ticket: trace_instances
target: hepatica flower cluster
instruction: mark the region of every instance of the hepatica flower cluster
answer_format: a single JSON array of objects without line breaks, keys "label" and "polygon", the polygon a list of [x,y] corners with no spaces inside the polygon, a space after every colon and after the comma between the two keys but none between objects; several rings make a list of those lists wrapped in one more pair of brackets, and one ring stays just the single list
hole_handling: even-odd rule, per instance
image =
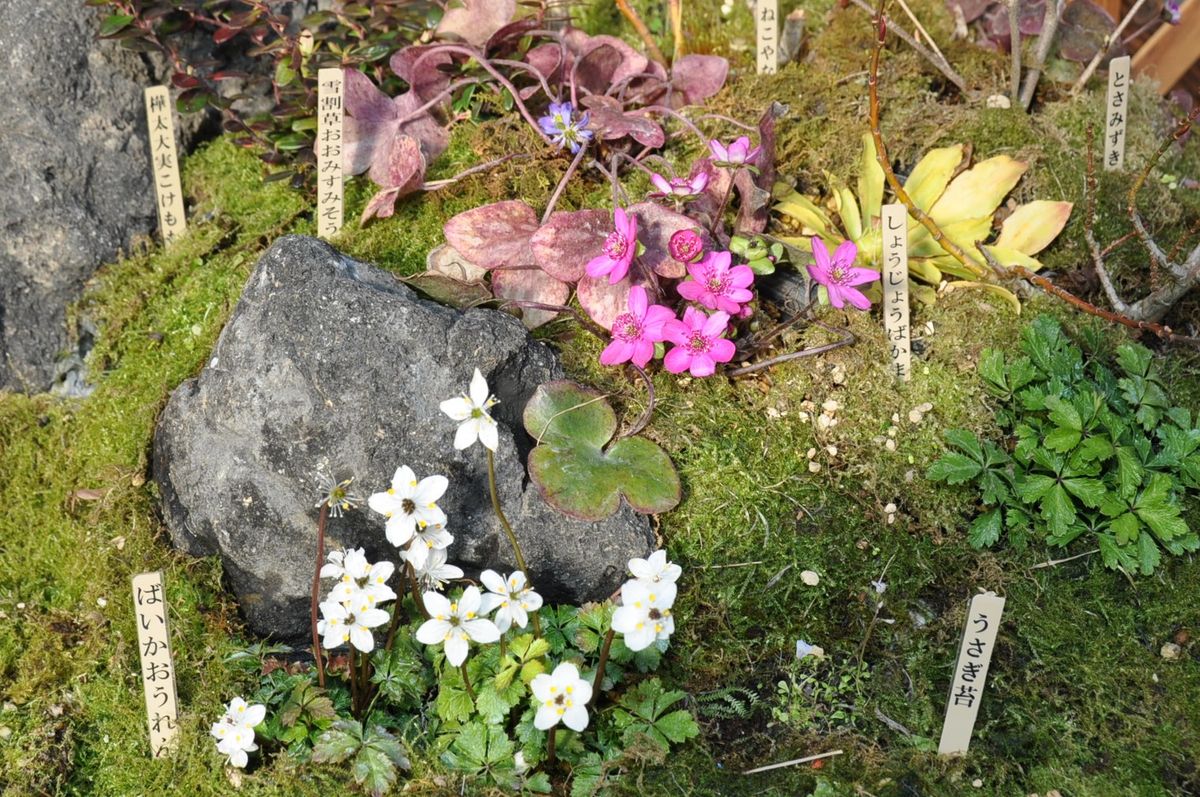
[{"label": "hepatica flower cluster", "polygon": [[[490,497],[518,568],[484,569],[471,579],[451,561],[454,521],[440,503],[461,488],[443,475],[426,475],[403,463],[365,502],[379,519],[378,537],[359,547],[337,547],[325,553],[315,574],[321,594],[313,609],[315,668],[279,664],[259,669],[256,656],[241,656],[260,673],[260,687],[249,699],[233,698],[210,732],[229,767],[244,768],[258,747],[320,763],[348,763],[356,780],[372,795],[388,790],[408,765],[407,744],[431,744],[447,769],[477,778],[480,784],[530,792],[551,792],[550,773],[585,769],[620,755],[621,746],[645,734],[664,749],[699,733],[689,713],[676,705],[684,693],[666,690],[649,672],[657,667],[675,629],[674,607],[681,570],[662,550],[628,561],[630,577],[609,600],[581,607],[546,605],[531,571],[546,573],[546,566],[527,561],[497,493]],[[494,459],[507,433],[490,412],[497,402],[478,369],[464,392],[441,402],[447,444],[467,453],[481,452],[494,483]],[[335,504],[345,513],[358,505],[322,485],[321,533]],[[657,336],[675,316],[638,308],[640,324]],[[438,728],[435,740],[425,731],[396,733],[420,727]],[[394,551],[394,557],[372,557],[367,551]],[[336,540],[339,526],[327,531]]]}]

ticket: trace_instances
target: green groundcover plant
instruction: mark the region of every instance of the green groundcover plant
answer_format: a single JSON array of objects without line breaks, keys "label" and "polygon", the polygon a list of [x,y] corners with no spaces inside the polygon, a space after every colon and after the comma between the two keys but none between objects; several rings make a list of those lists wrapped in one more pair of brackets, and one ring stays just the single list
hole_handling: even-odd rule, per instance
[{"label": "green groundcover plant", "polygon": [[962,429],[944,433],[952,449],[930,466],[927,477],[952,484],[974,483],[980,491],[983,510],[970,525],[969,540],[976,547],[994,546],[1006,532],[1010,543],[1021,548],[1034,536],[1061,548],[1082,537],[1093,537],[1106,567],[1150,575],[1161,561],[1161,550],[1177,555],[1200,548],[1200,539],[1181,515],[1185,500],[1200,487],[1200,429],[1187,409],[1171,406],[1148,348],[1129,342],[1117,347],[1114,368],[1099,358],[1086,358],[1053,318],[1041,316],[1023,331],[1020,356],[1006,357],[1002,351],[984,350],[977,368],[988,392],[1003,402],[996,418],[1007,436],[1000,441],[984,440]]}]

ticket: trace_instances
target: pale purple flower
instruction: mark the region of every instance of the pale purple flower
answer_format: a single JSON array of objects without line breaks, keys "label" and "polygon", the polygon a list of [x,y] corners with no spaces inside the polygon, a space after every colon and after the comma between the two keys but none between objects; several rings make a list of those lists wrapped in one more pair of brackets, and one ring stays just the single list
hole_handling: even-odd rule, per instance
[{"label": "pale purple flower", "polygon": [[704,242],[702,236],[693,229],[683,229],[675,232],[668,241],[668,251],[672,258],[683,263],[691,263],[696,261],[704,255]]},{"label": "pale purple flower", "polygon": [[669,180],[658,174],[651,174],[651,181],[658,191],[649,195],[653,197],[668,197],[678,202],[689,200],[700,195],[708,185],[709,177],[708,173],[704,171],[698,171],[688,178],[674,177]]},{"label": "pale purple flower", "polygon": [[686,266],[691,278],[677,285],[677,292],[684,298],[701,304],[709,309],[720,310],[733,315],[738,314],[742,306],[753,299],[753,293],[748,289],[754,279],[753,271],[746,265],[731,266],[731,253],[727,251],[711,252],[702,261]]},{"label": "pale purple flower", "polygon": [[647,293],[642,286],[636,285],[630,289],[628,301],[628,312],[622,314],[613,322],[611,340],[600,356],[601,364],[609,366],[631,361],[636,365],[644,368],[654,355],[655,343],[666,339],[664,329],[665,324],[675,320],[674,312],[661,305],[649,305]]},{"label": "pale purple flower", "polygon": [[547,115],[540,117],[538,121],[542,131],[561,147],[566,145],[574,155],[593,138],[592,131],[585,129],[589,122],[589,114],[585,111],[579,118],[575,118],[574,109],[570,102],[550,103]]},{"label": "pale purple flower", "polygon": [[597,278],[608,275],[610,284],[615,284],[626,276],[637,250],[637,217],[633,214],[627,214],[624,209],[618,207],[614,211],[614,229],[606,238],[602,253],[587,263],[586,272],[590,277]]},{"label": "pale purple flower", "polygon": [[720,310],[709,317],[697,309],[688,307],[685,312],[682,320],[672,320],[663,325],[666,339],[676,344],[664,359],[665,368],[672,373],[690,372],[693,377],[704,377],[714,373],[716,362],[730,362],[735,352],[734,342],[721,337],[728,325],[730,315]]},{"label": "pale purple flower", "polygon": [[743,136],[731,142],[727,148],[719,141],[715,139],[709,141],[709,148],[717,165],[737,167],[753,163],[760,151],[759,147],[750,148],[750,138]]},{"label": "pale purple flower", "polygon": [[831,304],[836,308],[842,308],[847,301],[857,309],[868,310],[872,303],[857,287],[880,279],[878,271],[853,266],[857,253],[857,247],[853,241],[848,240],[839,245],[831,259],[827,246],[819,236],[812,236],[811,243],[815,264],[808,266],[808,273],[815,281],[826,287]]},{"label": "pale purple flower", "polygon": [[1181,4],[1180,0],[1165,0],[1163,7],[1163,17],[1167,24],[1176,25],[1180,24],[1181,14]]}]

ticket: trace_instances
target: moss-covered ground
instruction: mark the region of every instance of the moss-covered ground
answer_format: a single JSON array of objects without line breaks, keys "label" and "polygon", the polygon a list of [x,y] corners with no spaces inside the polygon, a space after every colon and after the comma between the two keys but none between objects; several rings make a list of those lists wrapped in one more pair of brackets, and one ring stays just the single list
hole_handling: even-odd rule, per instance
[{"label": "moss-covered ground", "polygon": [[[960,291],[915,312],[915,327],[930,325],[912,383],[896,388],[888,378],[878,318],[829,312],[830,323],[850,323],[858,344],[737,381],[656,376],[657,409],[647,432],[670,452],[685,482],[684,502],[659,520],[665,544],[686,575],[665,677],[689,693],[704,734],[656,767],[625,773],[623,789],[647,795],[1023,795],[1057,790],[1066,797],[1200,794],[1200,564],[1194,556],[1169,561],[1151,578],[1128,578],[1087,555],[1053,567],[1035,566],[1088,548],[973,551],[963,532],[973,495],[923,479],[946,428],[991,429],[993,412],[973,370],[982,347],[1013,347],[1023,321],[984,295]],[[102,270],[75,311],[101,330],[89,363],[96,390],[86,401],[4,394],[0,399],[0,782],[4,795],[228,794],[232,789],[205,733],[222,702],[253,685],[225,657],[248,643],[215,560],[190,560],[171,551],[156,510],[156,488],[146,475],[154,420],[172,389],[201,368],[260,251],[282,232],[313,232],[311,209],[300,192],[261,181],[260,161],[221,138],[187,159],[184,174],[195,220],[187,236],[166,250],[148,247]],[[1049,100],[1031,117],[943,100],[935,79],[911,53],[899,48],[888,56],[884,123],[901,166],[935,144],[970,141],[979,157],[1007,151],[1032,160],[1020,198],[1081,198],[1083,133],[1100,100],[1094,92],[1078,104]],[[824,169],[848,176],[863,123],[867,18],[851,9],[826,22],[821,3],[811,11],[810,58],[769,79],[742,77],[714,103],[717,109],[747,118],[773,98],[790,98],[793,112],[781,129],[781,171],[814,191]],[[404,274],[420,271],[446,217],[490,199],[520,196],[543,203],[566,162],[543,154],[400,205],[395,218],[360,229],[352,222],[337,243],[347,252]],[[149,760],[128,577],[150,568],[165,570],[184,727],[179,752],[172,760]],[[934,753],[967,599],[981,587],[1002,592],[1008,604],[970,757],[946,762]],[[598,343],[563,321],[543,331],[576,378],[606,390],[629,420],[644,407],[643,387],[597,365]],[[296,766],[282,756],[242,777],[240,794],[326,794],[348,789],[349,773],[338,767]],[[434,177],[534,142],[514,123],[461,124]],[[1168,230],[1197,215],[1196,199],[1155,184],[1142,202],[1152,227]],[[1174,349],[1161,358],[1176,402],[1200,409],[1196,355]],[[958,42],[946,53],[976,83],[998,90],[1006,80],[1002,61]],[[405,794],[468,794],[481,792],[418,757]],[[1079,213],[1044,259],[1063,274],[1082,269],[1085,255]],[[1101,355],[1121,335],[1035,295],[1025,310],[1060,312],[1074,332],[1092,331]],[[1119,177],[1102,180],[1101,238],[1123,234]],[[1136,164],[1157,142],[1156,114],[1145,113],[1132,123],[1130,161]],[[845,752],[817,769],[805,765],[744,777],[744,769],[835,749]],[[821,430],[803,414],[831,399],[839,403],[837,426]],[[604,195],[604,186],[580,181],[563,199],[567,207]],[[826,659],[795,664],[798,638],[825,648]],[[950,22],[930,4],[917,4],[942,41]],[[362,208],[370,189],[357,180],[348,192],[350,217]],[[1196,157],[1169,156],[1164,171],[1196,173]],[[696,49],[710,48],[711,27],[699,11]],[[819,329],[786,341],[794,347],[826,340]],[[726,28],[749,43],[749,17]],[[1163,642],[1183,647],[1176,661],[1159,656]],[[916,424],[908,412],[926,401],[934,407]],[[1130,250],[1126,277],[1135,285],[1138,261]],[[803,569],[821,574],[817,587],[801,583]]]}]

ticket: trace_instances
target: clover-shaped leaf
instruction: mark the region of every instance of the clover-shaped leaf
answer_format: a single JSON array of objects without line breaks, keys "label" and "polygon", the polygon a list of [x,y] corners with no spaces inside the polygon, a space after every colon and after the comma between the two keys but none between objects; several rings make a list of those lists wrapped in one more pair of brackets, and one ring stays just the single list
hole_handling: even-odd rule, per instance
[{"label": "clover-shaped leaf", "polygon": [[673,508],[680,500],[681,490],[679,478],[667,454],[652,441],[636,437],[623,438],[604,449],[615,433],[617,426],[615,413],[601,394],[569,381],[557,381],[541,385],[525,407],[523,419],[527,431],[537,444],[529,456],[529,474],[547,503],[565,514],[583,520],[600,520],[617,512],[622,496],[636,512],[659,513]]}]

